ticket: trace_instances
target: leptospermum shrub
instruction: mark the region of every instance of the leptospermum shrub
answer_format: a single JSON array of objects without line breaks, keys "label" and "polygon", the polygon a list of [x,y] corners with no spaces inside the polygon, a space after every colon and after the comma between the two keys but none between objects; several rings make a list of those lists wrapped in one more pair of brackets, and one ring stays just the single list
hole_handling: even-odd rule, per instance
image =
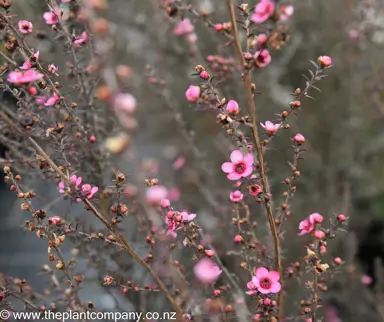
[{"label": "leptospermum shrub", "polygon": [[[47,243],[47,263],[41,263],[48,282],[41,290],[33,290],[23,278],[5,277],[1,280],[0,307],[13,311],[15,302],[20,301],[30,311],[100,310],[79,293],[86,286],[87,270],[79,271],[77,257],[86,258],[89,266],[97,269],[100,285],[117,291],[136,306],[135,311],[175,311],[178,321],[228,320],[249,321],[323,321],[323,293],[343,262],[342,258],[329,256],[327,246],[348,221],[345,214],[328,214],[329,222],[314,208],[310,214],[290,207],[292,198],[301,196],[295,183],[306,174],[300,172],[300,165],[305,162],[306,142],[305,133],[290,132],[290,119],[311,104],[312,94],[318,91],[325,76],[332,71],[332,58],[322,53],[315,57],[308,57],[308,72],[280,114],[272,111],[267,119],[260,119],[259,110],[270,108],[258,105],[258,90],[253,76],[274,64],[274,57],[289,40],[289,23],[294,17],[294,6],[288,3],[268,0],[237,5],[231,0],[221,3],[227,8],[225,16],[211,15],[182,0],[164,0],[156,3],[164,18],[163,24],[152,23],[152,28],[171,28],[174,39],[182,42],[186,56],[192,54],[196,62],[188,67],[194,79],[189,83],[175,71],[168,71],[176,81],[186,83],[184,92],[174,93],[167,86],[166,77],[149,64],[143,73],[154,91],[166,100],[168,109],[178,123],[174,134],[182,137],[188,147],[186,155],[176,155],[171,165],[174,173],[189,167],[190,158],[198,161],[192,172],[208,180],[195,180],[189,171],[190,180],[213,207],[212,212],[219,212],[223,236],[207,233],[200,223],[213,215],[200,213],[182,200],[187,197],[182,190],[168,185],[157,163],[142,161],[135,140],[139,133],[149,131],[149,124],[141,125],[135,117],[141,107],[132,84],[132,68],[115,63],[114,54],[120,40],[108,18],[108,0],[45,0],[45,10],[30,21],[14,8],[16,1],[0,0],[0,22],[4,44],[1,54],[3,60],[0,87],[15,103],[2,102],[0,113],[1,136],[9,151],[3,167],[5,179],[26,214],[25,229]],[[183,108],[200,111],[200,118],[214,120],[210,126],[220,127],[227,143],[219,165],[211,171],[205,156],[189,133],[188,119],[183,119],[172,102],[172,95],[185,95]],[[52,206],[39,207],[38,193],[28,188],[27,179],[31,174],[55,191],[56,198],[77,210],[63,214]],[[292,212],[301,217],[295,238],[303,240],[301,254],[294,263],[286,262],[284,254],[292,241],[284,238],[285,227],[292,227]],[[268,159],[274,157],[274,142],[288,136],[290,141],[286,148],[293,160],[288,162],[287,175],[268,167]],[[202,57],[199,32],[212,34],[219,41],[221,50]],[[57,60],[44,49],[50,41],[66,55]],[[227,182],[218,200],[210,182]],[[71,243],[76,250],[72,258],[65,258],[62,248]],[[288,289],[302,288],[299,302],[292,299]],[[129,163],[134,171],[121,172],[118,160]],[[125,223],[137,229],[133,237],[123,229]],[[94,218],[101,226],[83,224],[84,218]],[[232,84],[240,84],[235,92],[225,90]],[[231,263],[221,257],[222,253],[231,255]],[[78,217],[78,204],[83,205],[84,213]],[[208,146],[216,146],[212,137],[207,140]],[[146,278],[138,278],[129,265]],[[258,223],[264,223],[262,234]],[[277,192],[284,185],[283,195]],[[138,300],[150,297],[148,302]]]}]

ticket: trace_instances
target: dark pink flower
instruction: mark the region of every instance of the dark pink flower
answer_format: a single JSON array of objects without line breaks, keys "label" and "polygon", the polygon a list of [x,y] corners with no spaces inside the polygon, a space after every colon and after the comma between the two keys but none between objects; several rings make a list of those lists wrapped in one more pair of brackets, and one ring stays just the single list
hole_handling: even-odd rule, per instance
[{"label": "dark pink flower", "polygon": [[237,190],[235,191],[230,193],[230,199],[232,202],[236,202],[236,203],[241,201],[242,200],[244,196],[241,192],[242,191]]},{"label": "dark pink flower", "polygon": [[230,180],[236,180],[247,177],[253,172],[253,164],[254,160],[253,155],[249,153],[245,155],[239,150],[234,150],[230,156],[231,162],[227,162],[223,163],[221,168],[223,172],[228,173],[227,178]]},{"label": "dark pink flower", "polygon": [[274,135],[279,128],[280,128],[280,124],[273,124],[272,122],[268,121],[266,121],[265,124],[261,123],[260,124],[265,130],[269,136],[270,136]]},{"label": "dark pink flower", "polygon": [[281,284],[278,282],[280,278],[279,272],[275,271],[269,271],[265,268],[263,267],[259,267],[256,271],[256,273],[252,280],[259,292],[263,294],[275,293],[279,292],[281,288]]},{"label": "dark pink flower", "polygon": [[10,72],[8,76],[8,81],[10,82],[18,85],[30,83],[41,79],[45,76],[32,69],[26,70],[28,71],[22,72],[18,71]]},{"label": "dark pink flower", "polygon": [[270,63],[272,58],[268,50],[266,49],[262,49],[264,50],[258,51],[256,52],[254,56],[255,60],[255,65],[260,68],[268,66]]},{"label": "dark pink flower", "polygon": [[201,283],[206,284],[212,284],[218,279],[222,272],[216,263],[209,259],[205,258],[201,260],[194,266],[194,273],[196,277]]},{"label": "dark pink flower", "polygon": [[75,37],[75,41],[74,39],[73,44],[75,47],[79,47],[83,44],[87,43],[88,39],[88,35],[85,31],[83,32],[82,33],[80,37]]},{"label": "dark pink flower", "polygon": [[98,190],[98,187],[96,186],[93,187],[89,184],[83,184],[81,188],[81,192],[84,194],[86,199],[91,199]]},{"label": "dark pink flower", "polygon": [[[31,60],[29,57],[23,64],[23,65],[19,67],[20,69],[25,70],[31,69],[33,67],[31,61]],[[39,57],[39,51],[37,51],[32,57],[37,61]]]},{"label": "dark pink flower", "polygon": [[262,0],[256,5],[255,10],[256,11],[252,14],[251,19],[254,22],[259,24],[264,22],[273,14],[275,7],[275,5],[273,1],[267,0]]},{"label": "dark pink flower", "polygon": [[24,34],[28,34],[32,32],[33,30],[33,24],[30,22],[26,20],[22,20],[18,22],[18,27],[20,32]]},{"label": "dark pink flower", "polygon": [[298,234],[300,236],[306,234],[307,234],[313,231],[314,227],[314,222],[309,219],[304,219],[306,220],[301,221],[299,225],[299,229],[302,231]]}]

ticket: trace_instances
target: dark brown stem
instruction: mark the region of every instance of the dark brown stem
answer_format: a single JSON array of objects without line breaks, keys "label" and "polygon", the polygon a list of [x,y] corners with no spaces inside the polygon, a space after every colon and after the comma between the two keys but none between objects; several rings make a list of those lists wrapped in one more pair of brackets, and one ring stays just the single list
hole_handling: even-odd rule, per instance
[{"label": "dark brown stem", "polygon": [[[249,110],[252,120],[252,132],[256,147],[257,157],[259,164],[260,176],[262,184],[263,192],[265,195],[270,196],[271,194],[268,182],[268,178],[266,173],[261,142],[258,130],[258,120],[255,108],[251,77],[250,71],[246,70],[246,62],[244,58],[238,34],[238,30],[234,6],[232,0],[228,0],[228,5],[233,31],[234,43],[239,60],[243,68],[243,76],[246,84]],[[283,286],[283,274],[281,260],[280,242],[277,229],[273,215],[272,208],[270,201],[265,201],[264,203],[267,213],[269,223],[274,242],[275,261],[276,269],[280,275],[280,281]],[[278,296],[278,313],[279,321],[282,317],[283,313],[283,292],[281,291]]]}]

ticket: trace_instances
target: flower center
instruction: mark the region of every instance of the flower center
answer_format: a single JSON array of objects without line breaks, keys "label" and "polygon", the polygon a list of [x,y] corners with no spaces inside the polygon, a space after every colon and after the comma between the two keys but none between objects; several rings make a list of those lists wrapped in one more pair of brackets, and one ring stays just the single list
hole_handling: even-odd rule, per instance
[{"label": "flower center", "polygon": [[260,286],[265,289],[270,289],[271,287],[271,281],[267,278],[265,278],[260,281]]},{"label": "flower center", "polygon": [[240,162],[236,164],[235,167],[235,172],[239,174],[240,174],[244,173],[246,168],[246,164],[244,162]]}]

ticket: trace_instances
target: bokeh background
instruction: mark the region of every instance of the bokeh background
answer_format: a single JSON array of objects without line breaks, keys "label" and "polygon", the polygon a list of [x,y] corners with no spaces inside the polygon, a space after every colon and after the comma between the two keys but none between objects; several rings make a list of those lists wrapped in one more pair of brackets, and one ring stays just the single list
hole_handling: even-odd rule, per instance
[{"label": "bokeh background", "polygon": [[[289,24],[289,41],[280,51],[272,51],[272,63],[266,68],[257,70],[255,77],[258,93],[256,105],[260,121],[270,120],[287,108],[294,90],[305,85],[304,75],[312,66],[310,62],[322,54],[332,56],[334,67],[326,72],[329,76],[317,84],[322,93],[312,90],[314,100],[304,99],[301,109],[290,120],[290,129],[281,132],[266,155],[273,193],[279,200],[284,188],[283,181],[290,171],[287,161],[291,160],[290,137],[301,132],[307,138],[305,158],[300,161],[301,176],[297,184],[297,192],[291,204],[291,217],[285,225],[284,262],[286,267],[304,256],[306,237],[297,238],[298,223],[311,212],[319,212],[328,220],[341,212],[349,216],[348,231],[329,243],[329,257],[339,256],[345,260],[345,271],[337,276],[322,295],[326,307],[330,307],[326,321],[384,321],[383,271],[378,268],[384,256],[384,134],[383,130],[384,112],[383,54],[384,38],[384,2],[372,0],[291,0],[295,12]],[[182,37],[175,37],[172,32],[180,17],[170,18],[159,7],[162,1],[124,0],[109,0],[105,16],[109,20],[115,44],[113,64],[125,64],[131,68],[132,74],[128,89],[138,100],[137,121],[138,127],[133,138],[135,149],[112,159],[112,166],[127,174],[128,181],[134,182],[137,169],[132,163],[133,157],[145,164],[158,164],[160,181],[169,188],[178,187],[180,192],[179,205],[198,214],[198,222],[212,237],[212,242],[224,263],[236,273],[239,265],[227,250],[233,248],[232,241],[236,231],[230,227],[231,209],[228,197],[231,186],[219,169],[235,145],[216,122],[214,112],[197,109],[185,101],[184,92],[188,86],[198,81],[193,75],[195,64],[205,64],[207,55],[234,56],[233,48],[224,45],[226,41],[189,11],[183,15],[194,23],[198,40],[194,48]],[[0,272],[26,279],[38,289],[46,276],[38,275],[39,268],[47,259],[45,242],[24,231],[22,224],[26,216],[22,214],[13,194],[2,185],[1,197]],[[51,32],[42,19],[42,14],[46,9],[44,1],[14,0],[15,11],[24,19],[33,21],[35,28],[45,30],[49,36],[33,47],[40,50],[42,60],[59,64],[59,70],[65,70],[66,57],[59,42],[53,45]],[[86,226],[93,223],[85,217],[81,206],[72,207],[67,201],[58,200],[57,187],[43,182],[33,173],[28,177],[28,185],[39,193],[41,206],[49,204],[51,213],[80,219]],[[83,295],[106,308],[140,304],[136,296],[120,301],[114,292],[101,286],[95,269],[90,274]],[[226,1],[220,0],[192,0],[186,2],[198,10],[206,10],[213,22],[228,21]],[[221,93],[229,99],[236,99],[246,112],[246,97],[237,77],[224,80],[220,85]],[[287,284],[287,311],[293,315],[306,287],[298,288],[296,280]],[[141,251],[144,239],[137,238],[137,220],[129,217],[124,224],[126,235]],[[255,231],[262,241],[269,236],[263,211],[255,206],[252,210],[253,218],[259,224]],[[148,83],[148,63],[156,76],[166,82],[166,86],[153,86]],[[365,273],[376,277],[375,288],[362,285],[361,278]],[[174,171],[171,164],[179,157],[184,157],[187,163],[181,170]],[[124,274],[140,279],[140,270],[128,265]],[[101,178],[101,186],[107,187],[109,174],[106,168],[105,178]],[[99,102],[100,114],[108,113],[108,107]],[[239,277],[239,283],[245,289],[246,278]],[[4,100],[11,107],[13,102]]]}]

